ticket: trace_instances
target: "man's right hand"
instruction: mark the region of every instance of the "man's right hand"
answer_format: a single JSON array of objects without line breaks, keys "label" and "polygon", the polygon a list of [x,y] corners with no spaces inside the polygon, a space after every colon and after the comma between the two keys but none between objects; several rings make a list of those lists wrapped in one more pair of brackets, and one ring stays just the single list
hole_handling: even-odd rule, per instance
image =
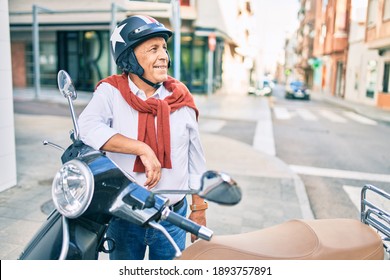
[{"label": "man's right hand", "polygon": [[139,156],[142,162],[145,167],[145,171],[146,179],[144,186],[150,189],[156,186],[159,181],[161,177],[161,165],[154,152],[148,145],[143,142],[133,139],[127,137],[118,133],[111,137],[101,148],[101,149],[105,151],[136,155]]},{"label": "man's right hand", "polygon": [[156,186],[156,185],[159,181],[161,177],[161,165],[155,154],[152,149],[148,146],[146,147],[149,147],[145,149],[145,153],[141,154],[140,158],[145,168],[146,182],[145,180],[144,186],[148,188],[149,189],[151,189]]}]

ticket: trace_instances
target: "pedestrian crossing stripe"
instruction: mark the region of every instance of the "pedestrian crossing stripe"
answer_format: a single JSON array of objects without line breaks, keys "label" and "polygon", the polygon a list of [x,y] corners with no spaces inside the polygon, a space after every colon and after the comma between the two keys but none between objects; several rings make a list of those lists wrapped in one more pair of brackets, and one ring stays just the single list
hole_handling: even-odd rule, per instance
[{"label": "pedestrian crossing stripe", "polygon": [[315,115],[310,111],[306,109],[299,109],[298,111],[297,109],[297,114],[302,118],[305,120],[310,121],[318,121],[318,119],[316,115]]},{"label": "pedestrian crossing stripe", "polygon": [[329,120],[333,122],[342,123],[346,123],[347,121],[346,119],[340,116],[334,112],[333,111],[325,110],[320,110],[319,113],[324,117]]},{"label": "pedestrian crossing stripe", "polygon": [[306,121],[319,121],[319,116],[328,120],[332,122],[343,124],[347,123],[350,120],[366,125],[378,125],[377,121],[371,119],[350,111],[344,111],[340,114],[330,110],[322,109],[315,112],[315,113],[310,110],[304,109],[298,109],[290,110],[284,107],[280,106],[275,106],[273,109],[273,114],[276,119],[281,120],[288,120],[293,118],[297,116]]},{"label": "pedestrian crossing stripe", "polygon": [[346,111],[342,113],[349,118],[361,123],[369,125],[377,125],[378,123],[374,120],[367,118],[353,112],[350,112]]},{"label": "pedestrian crossing stripe", "polygon": [[282,119],[280,120],[287,119],[291,119],[291,115],[287,109],[283,107],[274,107],[273,109],[274,115],[275,115],[277,119]]}]

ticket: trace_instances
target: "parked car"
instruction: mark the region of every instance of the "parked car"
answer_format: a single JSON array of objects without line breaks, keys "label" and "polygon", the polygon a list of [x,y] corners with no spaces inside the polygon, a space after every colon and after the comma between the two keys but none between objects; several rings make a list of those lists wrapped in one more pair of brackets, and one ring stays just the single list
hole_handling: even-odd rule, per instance
[{"label": "parked car", "polygon": [[298,99],[302,99],[309,100],[310,98],[310,91],[307,87],[303,82],[298,80],[294,80],[286,85],[285,90],[285,97],[289,99],[291,98]]},{"label": "parked car", "polygon": [[248,92],[248,94],[252,94],[258,96],[269,96],[272,94],[272,90],[274,86],[274,84],[272,81],[266,80],[262,80],[264,81],[258,81],[256,85],[249,87]]}]

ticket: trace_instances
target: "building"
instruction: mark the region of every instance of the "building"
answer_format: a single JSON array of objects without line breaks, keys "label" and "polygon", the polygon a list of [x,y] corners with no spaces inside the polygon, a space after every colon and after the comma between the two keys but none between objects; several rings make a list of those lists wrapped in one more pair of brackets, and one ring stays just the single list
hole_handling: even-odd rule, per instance
[{"label": "building", "polygon": [[367,6],[367,0],[352,0],[351,5],[350,31],[349,34],[349,45],[347,65],[345,98],[352,101],[369,105],[375,105],[376,103],[375,85],[377,84],[376,65],[379,58],[378,50],[369,49],[365,41]]},{"label": "building", "polygon": [[340,97],[344,97],[345,93],[345,85],[346,65],[348,54],[348,47],[350,0],[322,0],[317,2],[316,11],[315,35],[313,47],[313,53],[315,65],[315,76],[317,77],[314,81],[313,88],[325,94]]},{"label": "building", "polygon": [[298,60],[295,66],[299,73],[300,79],[304,81],[309,87],[313,86],[314,73],[313,70],[314,61],[313,50],[315,30],[316,14],[316,3],[319,1],[313,0],[300,0],[301,7],[298,13],[298,18],[300,21],[300,25],[297,32],[297,41],[296,51],[298,55]]},{"label": "building", "polygon": [[296,31],[287,38],[285,39],[284,52],[284,56],[282,61],[279,65],[276,77],[277,81],[284,84],[288,83],[288,81],[298,79],[302,79],[301,74],[299,71],[300,69],[296,68],[296,65],[298,65],[298,56],[296,51],[297,49],[297,40],[298,36]]},{"label": "building", "polygon": [[0,58],[1,62],[0,67],[0,82],[2,86],[2,89],[0,93],[0,133],[1,137],[0,154],[0,168],[1,172],[0,181],[0,192],[15,185],[17,180],[16,165],[15,139],[14,126],[13,104],[12,89],[12,78],[11,57],[8,12],[8,5],[7,0],[0,0],[0,16],[2,19],[0,23],[0,32],[2,35],[0,38]]},{"label": "building", "polygon": [[367,17],[365,28],[365,42],[367,45],[368,49],[373,50],[376,54],[369,59],[366,64],[367,69],[366,74],[366,95],[372,98],[376,106],[389,109],[390,107],[390,27],[390,0],[368,0]]},{"label": "building", "polygon": [[[81,0],[72,2],[71,8],[66,1],[36,0],[14,0],[9,2],[12,54],[14,79],[12,84],[16,87],[32,87],[38,79],[41,86],[56,86],[56,74],[60,68],[69,72],[79,90],[92,91],[96,83],[101,79],[117,70],[111,59],[109,47],[109,37],[113,26],[128,16],[135,14],[146,14],[154,17],[170,29],[175,30],[175,23],[172,5],[170,0],[151,1],[95,0]],[[177,23],[180,29],[180,53],[176,56],[175,47],[175,35],[170,41],[169,50],[173,64],[180,63],[179,77],[189,88],[193,92],[204,93],[209,91],[213,92],[222,87],[223,81],[224,62],[229,60],[243,62],[245,57],[236,51],[239,44],[231,26],[226,25],[226,17],[233,18],[236,23],[243,19],[241,15],[242,8],[241,2],[250,3],[249,0],[208,1],[204,0],[180,1],[180,19]],[[39,45],[39,53],[34,58],[34,46]],[[216,42],[212,46],[208,45],[211,41]]]}]

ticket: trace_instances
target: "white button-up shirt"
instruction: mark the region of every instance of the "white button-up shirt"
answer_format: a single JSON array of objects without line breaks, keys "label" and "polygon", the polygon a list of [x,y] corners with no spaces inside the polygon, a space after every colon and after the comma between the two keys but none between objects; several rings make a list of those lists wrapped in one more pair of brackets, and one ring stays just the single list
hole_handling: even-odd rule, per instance
[{"label": "white button-up shirt", "polygon": [[[160,181],[152,190],[185,190],[189,188],[199,188],[201,175],[206,171],[206,166],[204,154],[200,139],[198,126],[195,111],[188,107],[183,107],[170,114],[171,150],[171,155],[172,169],[162,168],[162,175]],[[91,100],[80,116],[78,122],[80,129],[81,140],[86,144],[98,150],[113,136],[118,133],[133,139],[137,139],[138,133],[138,112],[130,106],[123,98],[120,92],[114,87],[107,83],[102,83],[96,90]],[[107,152],[107,156],[111,159],[121,168],[135,178],[136,182],[142,186],[146,180],[145,173],[133,172],[136,155]],[[146,94],[141,90],[129,79],[129,85],[132,92],[142,99],[146,101]],[[161,86],[151,98],[163,99],[171,94],[165,87]],[[170,204],[174,204],[183,198],[183,195],[164,195],[170,199]]]}]

